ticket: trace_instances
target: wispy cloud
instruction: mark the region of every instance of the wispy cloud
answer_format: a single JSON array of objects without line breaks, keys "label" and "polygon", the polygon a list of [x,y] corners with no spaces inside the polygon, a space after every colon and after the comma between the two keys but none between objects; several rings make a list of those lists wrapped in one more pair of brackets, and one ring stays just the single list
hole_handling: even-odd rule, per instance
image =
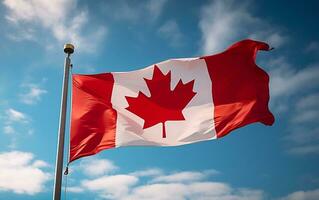
[{"label": "wispy cloud", "polygon": [[167,20],[158,30],[158,34],[165,39],[168,40],[169,45],[173,47],[179,47],[183,45],[183,35],[176,21],[174,20]]},{"label": "wispy cloud", "polygon": [[[199,200],[208,199],[213,200],[217,199],[228,200],[264,200],[268,199],[272,196],[268,194],[264,190],[251,188],[239,187],[241,188],[234,187],[225,182],[212,181],[211,177],[221,173],[215,169],[200,171],[186,171],[168,172],[159,168],[148,168],[150,169],[140,170],[129,173],[121,173],[110,175],[105,175],[89,179],[85,178],[82,180],[74,180],[75,185],[69,187],[68,191],[74,193],[74,195],[81,195],[81,193],[94,192],[97,198],[104,199],[131,200],[145,200],[149,199],[160,200],[167,200],[174,199],[178,200],[189,199]],[[286,200],[311,200],[318,199],[319,195],[318,189],[315,190],[291,192],[290,194],[275,199]],[[74,172],[86,174],[85,169],[81,168],[80,170],[74,170]],[[94,159],[98,163],[101,159]],[[107,161],[113,163],[113,162],[109,160]],[[118,166],[118,173],[120,170]]]},{"label": "wispy cloud", "polygon": [[[318,154],[319,152],[319,144],[315,144],[317,145],[308,145],[294,146],[288,149],[288,153],[294,154],[295,155],[299,155],[314,154]],[[304,133],[307,134],[307,132]]]},{"label": "wispy cloud", "polygon": [[68,192],[75,193],[81,193],[85,190],[81,187],[69,187],[67,188]]},{"label": "wispy cloud", "polygon": [[175,174],[157,176],[157,177],[152,180],[152,182],[168,182],[166,183],[175,182],[192,182],[202,180],[206,178],[204,177],[208,177],[213,174],[218,174],[219,172],[215,170],[210,170],[202,172],[190,171],[186,171],[174,173]]},{"label": "wispy cloud", "polygon": [[319,134],[317,120],[319,116],[318,106],[319,108],[319,94],[316,92],[319,88],[319,67],[318,63],[314,63],[302,68],[294,66],[288,62],[286,57],[281,56],[281,57],[269,60],[264,63],[264,65],[269,67],[270,79],[271,107],[279,117],[283,117],[285,113],[288,114],[287,120],[288,124],[287,130],[288,134],[284,137],[287,142],[287,152],[294,155],[306,155],[319,153]]},{"label": "wispy cloud", "polygon": [[152,169],[147,169],[139,171],[136,171],[129,174],[137,177],[150,177],[159,176],[163,174],[163,171],[161,169],[157,168],[150,168]]},{"label": "wispy cloud", "polygon": [[312,126],[307,126],[296,124],[298,125],[294,126],[285,139],[291,143],[297,145],[301,145],[318,141],[319,143],[319,127],[315,125],[314,127]]},{"label": "wispy cloud", "polygon": [[[135,23],[140,21],[147,22],[153,22],[157,20],[161,14],[165,5],[167,1],[168,0],[148,0],[140,4],[138,4],[128,1],[123,0],[119,0],[119,1],[108,2],[104,4],[103,3],[103,8],[104,12],[112,18],[116,20],[131,22]],[[112,11],[116,10],[116,12]]]},{"label": "wispy cloud", "polygon": [[237,189],[233,188],[227,184],[218,182],[195,182],[190,184],[178,183],[170,183],[164,184],[164,183],[144,185],[134,188],[131,195],[130,195],[121,199],[129,200],[147,199],[164,200],[168,200],[173,198],[178,200],[187,199],[192,199],[196,200],[205,199],[230,199],[245,200],[249,199],[254,200],[259,200],[263,199],[263,192],[259,190],[247,189]]},{"label": "wispy cloud", "polygon": [[14,41],[18,42],[26,40],[29,41],[34,41],[35,43],[36,39],[36,32],[33,28],[27,27],[21,27],[20,26],[19,31],[18,31],[13,34],[13,33],[7,35],[9,39],[13,40]]},{"label": "wispy cloud", "polygon": [[283,97],[288,97],[297,93],[301,91],[305,91],[307,89],[311,89],[315,88],[319,85],[319,81],[317,77],[319,76],[319,64],[314,64],[310,65],[298,70],[293,66],[289,64],[284,57],[280,57],[269,61],[266,65],[271,67],[270,71],[271,79],[270,88],[271,86],[271,94],[272,98]]},{"label": "wispy cloud", "polygon": [[[300,98],[297,102],[295,108],[295,112],[293,116],[292,115],[291,120],[293,123],[304,124],[313,123],[317,121],[319,117],[319,93],[314,93],[316,94],[310,94],[306,96]],[[319,68],[318,66],[318,70],[319,72]]]},{"label": "wispy cloud", "polygon": [[45,167],[49,165],[41,160],[34,160],[34,154],[25,152],[17,151],[12,151],[10,152],[0,152],[0,191],[11,191],[15,193],[22,194],[34,195],[45,190],[45,184],[51,179],[51,175],[43,169]]},{"label": "wispy cloud", "polygon": [[297,102],[296,107],[299,110],[307,109],[311,109],[317,107],[317,109],[319,105],[318,99],[319,101],[319,93],[314,93],[316,94],[311,94],[307,96],[303,97]]},{"label": "wispy cloud", "polygon": [[285,197],[284,197],[279,200],[314,200],[319,199],[319,189],[314,189],[316,190],[301,191],[297,191],[290,194]]},{"label": "wispy cloud", "polygon": [[33,131],[32,126],[31,128],[30,122],[32,121],[30,117],[24,113],[13,108],[9,108],[5,110],[5,114],[3,118],[3,132],[11,139],[11,143],[9,144],[9,148],[17,148],[18,134],[31,135],[32,135]]},{"label": "wispy cloud", "polygon": [[[315,109],[316,110],[311,110],[310,109],[306,110],[298,111],[296,112],[297,116],[293,116],[292,118],[292,122],[294,123],[298,123],[298,124],[302,123],[313,122],[319,118],[319,110]],[[318,108],[319,106],[318,104],[316,108]]]},{"label": "wispy cloud", "polygon": [[[166,200],[171,199],[236,199],[240,200],[249,199],[256,200],[263,199],[264,195],[263,191],[254,189],[232,188],[228,183],[210,181],[208,180],[211,176],[220,173],[216,170],[192,171],[181,171],[170,173],[165,172],[163,169],[157,168],[149,168],[151,169],[140,170],[125,174],[120,174],[106,175],[91,179],[85,179],[77,182],[81,183],[70,188],[74,188],[69,192],[78,193],[92,191],[96,193],[100,198],[105,199],[133,200],[150,199]],[[104,159],[95,159],[97,164]],[[81,168],[82,173],[86,175],[86,170]],[[77,169],[75,172],[79,172]]]},{"label": "wispy cloud", "polygon": [[15,133],[15,131],[13,127],[9,125],[5,125],[7,126],[4,126],[3,130],[5,134],[11,134]]},{"label": "wispy cloud", "polygon": [[128,194],[132,186],[133,186],[138,182],[138,178],[130,175],[118,174],[120,175],[105,176],[92,180],[83,180],[81,184],[83,188],[87,188],[88,190],[95,191],[99,193],[100,197],[107,199],[120,199],[127,194]]},{"label": "wispy cloud", "polygon": [[42,88],[38,85],[36,84],[23,84],[22,87],[24,90],[23,92],[19,94],[20,100],[23,103],[29,105],[33,105],[37,103],[41,100],[41,98],[44,94],[48,93],[47,90],[46,90]]},{"label": "wispy cloud", "polygon": [[146,4],[146,9],[150,14],[150,15],[153,20],[158,18],[161,14],[163,10],[164,6],[167,1],[168,0],[149,0]]},{"label": "wispy cloud", "polygon": [[6,124],[11,124],[16,122],[21,123],[26,123],[30,120],[29,119],[26,114],[23,113],[12,108],[10,108],[6,110],[7,120],[6,119]]},{"label": "wispy cloud", "polygon": [[220,1],[216,0],[202,7],[199,25],[202,35],[201,51],[206,54],[212,54],[224,50],[228,46],[236,41],[247,38],[261,40],[267,42],[271,45],[277,47],[281,46],[287,39],[287,37],[282,35],[278,30],[280,28],[273,28],[274,26],[270,26],[268,22],[253,15],[251,11],[253,5],[251,1],[242,1],[240,2],[232,0]]},{"label": "wispy cloud", "polygon": [[290,129],[290,133],[285,137],[290,143],[288,151],[291,154],[297,155],[318,154],[319,152],[319,127],[317,121],[319,117],[319,94],[315,93],[316,94],[310,94],[304,97],[299,98],[299,99],[296,103],[295,108],[291,111]]},{"label": "wispy cloud", "polygon": [[[77,0],[61,0],[57,1],[45,0],[30,0],[26,1],[20,0],[4,0],[3,4],[7,9],[6,19],[16,28],[16,31],[10,33],[9,37],[17,41],[22,40],[39,40],[40,31],[37,29],[44,29],[44,33],[48,30],[56,41],[61,45],[67,42],[74,43],[79,51],[88,52],[94,51],[105,35],[106,31],[106,27],[102,26],[95,27],[94,31],[88,32],[84,30],[85,25],[88,25],[89,14],[87,10],[79,8],[77,5]],[[48,37],[44,37],[42,41],[48,43]],[[51,40],[50,40],[49,44],[53,45]]]},{"label": "wispy cloud", "polygon": [[89,159],[81,160],[79,167],[80,171],[81,169],[85,175],[92,176],[99,176],[107,174],[116,170],[117,168],[117,166],[113,164],[113,162],[109,160],[105,159],[87,158]]},{"label": "wispy cloud", "polygon": [[305,49],[305,52],[308,53],[319,53],[319,42],[317,41],[313,41],[309,43]]}]

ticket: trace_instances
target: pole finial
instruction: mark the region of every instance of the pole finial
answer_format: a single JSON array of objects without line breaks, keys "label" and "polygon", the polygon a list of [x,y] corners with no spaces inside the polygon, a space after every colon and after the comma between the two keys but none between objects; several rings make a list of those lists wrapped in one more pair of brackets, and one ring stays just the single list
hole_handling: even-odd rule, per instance
[{"label": "pole finial", "polygon": [[70,44],[65,44],[64,47],[64,52],[68,54],[72,54],[74,51],[74,45]]}]

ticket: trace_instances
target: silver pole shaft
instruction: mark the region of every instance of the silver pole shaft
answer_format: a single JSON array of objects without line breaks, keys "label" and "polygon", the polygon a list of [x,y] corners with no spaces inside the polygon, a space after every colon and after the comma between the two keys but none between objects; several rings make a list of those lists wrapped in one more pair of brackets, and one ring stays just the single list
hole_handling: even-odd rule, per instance
[{"label": "silver pole shaft", "polygon": [[56,163],[55,174],[54,191],[53,196],[53,200],[60,200],[61,198],[62,173],[63,167],[64,144],[65,138],[66,113],[67,107],[67,106],[68,84],[69,80],[70,62],[71,64],[70,55],[69,53],[65,59],[64,70],[63,84],[62,93],[62,95],[60,112],[59,127],[58,141],[57,150]]}]

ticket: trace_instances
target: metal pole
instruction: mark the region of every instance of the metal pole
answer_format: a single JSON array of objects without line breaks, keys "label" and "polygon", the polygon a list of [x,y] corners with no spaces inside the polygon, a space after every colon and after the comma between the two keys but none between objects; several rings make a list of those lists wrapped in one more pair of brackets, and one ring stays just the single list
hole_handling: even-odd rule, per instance
[{"label": "metal pole", "polygon": [[61,106],[60,110],[59,129],[58,139],[57,150],[56,162],[55,175],[54,189],[53,196],[53,200],[60,200],[61,198],[62,173],[63,167],[64,142],[65,138],[66,113],[67,109],[67,99],[68,91],[69,73],[71,65],[70,55],[74,52],[74,46],[71,44],[66,44],[64,47],[64,51],[67,55],[65,59],[64,67],[64,71],[63,84],[62,91]]}]

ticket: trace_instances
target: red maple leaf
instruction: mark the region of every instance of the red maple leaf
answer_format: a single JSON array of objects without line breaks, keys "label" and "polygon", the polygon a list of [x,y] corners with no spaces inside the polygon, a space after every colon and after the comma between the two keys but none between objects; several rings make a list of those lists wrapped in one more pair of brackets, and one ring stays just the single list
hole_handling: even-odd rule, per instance
[{"label": "red maple leaf", "polygon": [[193,90],[194,80],[184,84],[181,79],[173,90],[170,89],[171,79],[171,70],[165,75],[161,72],[159,68],[155,65],[154,67],[153,76],[151,80],[144,78],[145,81],[150,91],[151,96],[147,97],[143,92],[139,92],[137,97],[131,97],[125,96],[126,99],[129,105],[126,109],[129,111],[142,118],[144,121],[143,129],[145,129],[155,125],[162,122],[163,128],[162,137],[166,139],[165,123],[166,121],[181,120],[185,120],[182,111],[190,101],[196,94]]}]

